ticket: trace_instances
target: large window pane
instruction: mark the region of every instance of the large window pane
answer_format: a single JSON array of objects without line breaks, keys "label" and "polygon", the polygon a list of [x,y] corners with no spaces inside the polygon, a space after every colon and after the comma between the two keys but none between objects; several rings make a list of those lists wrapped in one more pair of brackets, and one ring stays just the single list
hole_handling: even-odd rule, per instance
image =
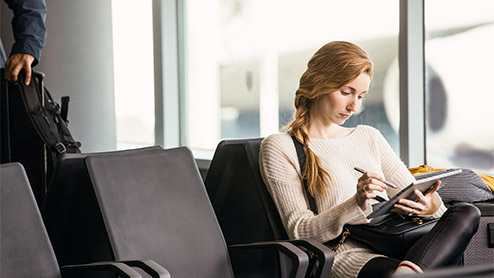
[{"label": "large window pane", "polygon": [[427,144],[427,163],[435,167],[459,167],[472,168],[481,172],[494,174],[494,89],[492,85],[494,58],[494,0],[433,0],[425,2],[426,44],[425,48],[426,64],[426,108]]},{"label": "large window pane", "polygon": [[[293,99],[301,75],[306,68],[306,63],[315,51],[325,43],[335,40],[347,40],[357,43],[367,51],[375,63],[375,75],[371,89],[360,114],[350,119],[345,125],[368,124],[378,128],[398,152],[398,119],[388,119],[388,115],[398,115],[398,71],[396,59],[398,49],[399,9],[397,0],[375,1],[357,0],[345,1],[310,0],[306,1],[258,0],[187,0],[185,7],[185,57],[186,123],[187,145],[194,149],[213,150],[222,138],[260,137],[275,133],[292,119],[294,110]],[[390,103],[385,105],[384,98]]]},{"label": "large window pane", "polygon": [[117,149],[125,149],[153,145],[154,141],[154,82],[153,59],[153,51],[152,4],[151,0],[140,1],[138,6],[135,1],[127,0],[113,0],[112,5],[113,36],[115,94],[116,128]]}]

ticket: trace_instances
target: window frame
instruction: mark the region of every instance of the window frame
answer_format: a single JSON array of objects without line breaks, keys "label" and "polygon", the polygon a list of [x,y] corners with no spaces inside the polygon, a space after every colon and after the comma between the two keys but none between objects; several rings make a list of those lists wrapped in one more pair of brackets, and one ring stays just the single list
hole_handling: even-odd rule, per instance
[{"label": "window frame", "polygon": [[424,0],[411,1],[405,0],[400,0],[399,58],[400,108],[400,126],[399,130],[400,152],[400,156],[403,162],[410,167],[420,165],[426,164],[426,136],[425,113],[425,39]]}]

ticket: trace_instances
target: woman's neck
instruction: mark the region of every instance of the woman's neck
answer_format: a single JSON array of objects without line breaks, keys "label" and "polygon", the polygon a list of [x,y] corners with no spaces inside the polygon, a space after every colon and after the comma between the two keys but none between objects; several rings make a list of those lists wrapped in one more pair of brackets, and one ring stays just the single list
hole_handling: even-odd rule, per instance
[{"label": "woman's neck", "polygon": [[348,128],[340,126],[336,124],[323,125],[323,124],[315,122],[309,127],[308,134],[310,139],[335,139],[342,138],[348,136],[352,131],[353,133],[354,128]]}]

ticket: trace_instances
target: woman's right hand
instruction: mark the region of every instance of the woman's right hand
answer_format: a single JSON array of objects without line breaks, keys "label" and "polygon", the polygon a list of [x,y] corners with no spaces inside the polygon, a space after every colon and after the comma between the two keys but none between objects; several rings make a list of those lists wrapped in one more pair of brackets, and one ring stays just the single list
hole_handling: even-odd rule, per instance
[{"label": "woman's right hand", "polygon": [[357,192],[355,196],[357,203],[362,210],[365,211],[369,204],[368,200],[376,197],[377,195],[373,192],[377,190],[381,192],[387,189],[387,186],[380,180],[384,179],[379,175],[371,172],[367,172],[361,176],[358,180],[357,187]]}]

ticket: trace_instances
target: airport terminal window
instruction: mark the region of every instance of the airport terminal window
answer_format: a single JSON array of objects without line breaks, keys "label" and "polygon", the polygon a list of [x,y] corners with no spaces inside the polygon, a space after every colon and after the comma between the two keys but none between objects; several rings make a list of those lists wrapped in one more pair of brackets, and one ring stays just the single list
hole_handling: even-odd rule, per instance
[{"label": "airport terminal window", "polygon": [[347,40],[357,43],[367,50],[375,63],[375,76],[368,96],[360,114],[351,118],[345,125],[368,124],[378,128],[398,153],[398,127],[390,117],[397,113],[399,91],[397,58],[399,22],[399,1],[389,0],[376,2],[363,0],[341,1],[310,0],[305,1],[255,0],[186,0],[185,5],[185,108],[187,146],[193,149],[213,150],[222,138],[238,138],[266,136],[278,131],[291,120],[293,112],[293,97],[307,62],[314,52],[325,43],[335,40]]},{"label": "airport terminal window", "polygon": [[435,167],[458,167],[471,168],[483,173],[494,174],[494,126],[492,122],[494,118],[494,97],[492,85],[494,57],[492,49],[494,45],[494,2],[490,0],[435,0],[424,2],[425,17],[426,43],[425,48],[426,70],[426,125],[427,129],[426,144],[427,163]]},{"label": "airport terminal window", "polygon": [[112,15],[114,62],[116,129],[117,149],[125,149],[153,145],[154,141],[154,89],[152,7],[152,0],[140,1],[138,5],[133,0],[113,0],[112,5]]}]

